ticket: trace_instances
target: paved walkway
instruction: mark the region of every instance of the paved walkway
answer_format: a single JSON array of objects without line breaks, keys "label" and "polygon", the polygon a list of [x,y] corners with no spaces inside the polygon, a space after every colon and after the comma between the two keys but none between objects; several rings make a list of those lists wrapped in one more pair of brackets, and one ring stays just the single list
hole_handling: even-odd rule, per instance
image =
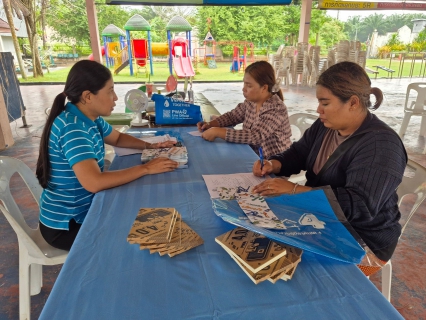
[{"label": "paved walkway", "polygon": [[[31,134],[36,135],[40,134],[45,118],[44,110],[51,105],[56,95],[63,91],[64,85],[20,85],[24,103],[27,109],[26,114],[27,123],[33,125],[29,128],[19,128],[23,125],[21,119],[11,124],[15,139],[23,138]],[[412,78],[413,79],[383,79],[373,80],[373,86],[379,87],[384,93],[384,100],[382,105],[375,113],[398,133],[404,114],[403,110],[407,85],[412,82],[426,82],[426,79]],[[223,113],[232,109],[244,99],[242,93],[242,83],[194,83],[193,87],[194,91],[204,94],[207,99],[211,101],[219,112]],[[315,87],[289,86],[288,88],[282,87],[289,114],[304,112],[316,114],[317,102],[315,95]],[[404,139],[405,146],[410,152],[421,154],[425,146],[425,138],[418,135],[421,117],[412,117]],[[141,84],[115,84],[116,91],[119,98],[114,112],[125,112],[124,96],[128,90],[137,88]]]}]

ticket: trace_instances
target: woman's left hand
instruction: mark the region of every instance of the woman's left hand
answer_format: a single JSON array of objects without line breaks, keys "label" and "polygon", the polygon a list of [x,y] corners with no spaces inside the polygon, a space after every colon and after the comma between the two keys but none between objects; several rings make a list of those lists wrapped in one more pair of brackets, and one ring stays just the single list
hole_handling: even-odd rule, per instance
[{"label": "woman's left hand", "polygon": [[214,127],[207,130],[202,133],[202,138],[203,138],[208,141],[212,142],[213,141],[217,138],[220,138],[225,139],[226,133],[226,129],[224,128]]},{"label": "woman's left hand", "polygon": [[253,193],[257,193],[261,195],[262,196],[268,196],[284,194],[290,194],[294,188],[295,184],[284,179],[278,178],[275,178],[271,179],[267,179],[263,182],[257,185],[253,188]]}]

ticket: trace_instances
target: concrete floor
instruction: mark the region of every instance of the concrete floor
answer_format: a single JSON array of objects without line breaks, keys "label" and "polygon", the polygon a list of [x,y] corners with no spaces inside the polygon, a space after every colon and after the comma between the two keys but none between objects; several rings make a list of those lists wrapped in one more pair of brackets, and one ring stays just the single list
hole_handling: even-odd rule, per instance
[{"label": "concrete floor", "polygon": [[[392,260],[393,264],[392,303],[406,319],[426,319],[426,278],[426,247],[425,234],[426,204],[423,204],[415,215],[401,238]],[[55,96],[63,90],[64,85],[29,85],[20,87],[26,109],[26,120],[30,127],[21,129],[22,119],[11,123],[15,144],[4,151],[0,151],[0,155],[16,157],[23,161],[34,170],[38,155],[39,142],[45,119],[44,109],[51,105]],[[0,319],[18,319],[19,286],[18,281],[18,247],[16,237],[4,216],[0,214]],[[403,108],[407,85],[412,82],[426,82],[425,79],[383,79],[373,80],[373,85],[381,88],[384,93],[384,103],[375,113],[398,132],[403,116]],[[244,99],[241,92],[242,83],[194,83],[193,91],[204,94],[222,114],[233,108]],[[282,88],[289,113],[305,112],[316,114],[317,101],[315,97],[315,88],[296,86]],[[413,117],[404,138],[404,143],[410,158],[426,167],[426,155],[422,154],[426,144],[425,137],[419,137],[420,117]],[[35,320],[39,315],[62,266],[44,267],[44,287],[39,295],[32,297],[32,316]],[[36,227],[38,219],[38,208],[27,192],[21,180],[17,179],[13,181],[14,190],[19,198],[19,204],[30,226]],[[116,84],[116,91],[119,98],[114,112],[124,112],[124,96],[128,90],[136,88],[141,84]],[[380,290],[380,274],[370,277]]]}]

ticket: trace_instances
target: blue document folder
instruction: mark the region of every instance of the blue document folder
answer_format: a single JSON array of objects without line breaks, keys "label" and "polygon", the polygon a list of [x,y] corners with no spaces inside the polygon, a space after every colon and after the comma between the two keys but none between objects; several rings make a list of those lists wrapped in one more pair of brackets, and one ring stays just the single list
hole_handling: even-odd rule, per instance
[{"label": "blue document folder", "polygon": [[285,230],[275,230],[258,227],[250,222],[236,200],[225,200],[213,199],[213,207],[216,214],[224,220],[230,223],[264,235],[271,239],[338,260],[351,263],[359,263],[365,254],[364,249],[353,236],[358,237],[345,218],[332,191],[326,193],[322,190],[313,190],[313,191],[292,195],[282,195],[277,197],[265,198],[268,205],[273,212],[285,226]]}]

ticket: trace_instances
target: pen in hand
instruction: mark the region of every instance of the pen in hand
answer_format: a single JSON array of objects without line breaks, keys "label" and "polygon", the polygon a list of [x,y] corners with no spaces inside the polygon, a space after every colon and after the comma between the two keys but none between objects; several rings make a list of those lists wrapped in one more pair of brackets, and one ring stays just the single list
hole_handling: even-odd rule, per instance
[{"label": "pen in hand", "polygon": [[259,147],[259,155],[260,159],[261,169],[262,171],[264,164],[264,160],[262,147]]}]

